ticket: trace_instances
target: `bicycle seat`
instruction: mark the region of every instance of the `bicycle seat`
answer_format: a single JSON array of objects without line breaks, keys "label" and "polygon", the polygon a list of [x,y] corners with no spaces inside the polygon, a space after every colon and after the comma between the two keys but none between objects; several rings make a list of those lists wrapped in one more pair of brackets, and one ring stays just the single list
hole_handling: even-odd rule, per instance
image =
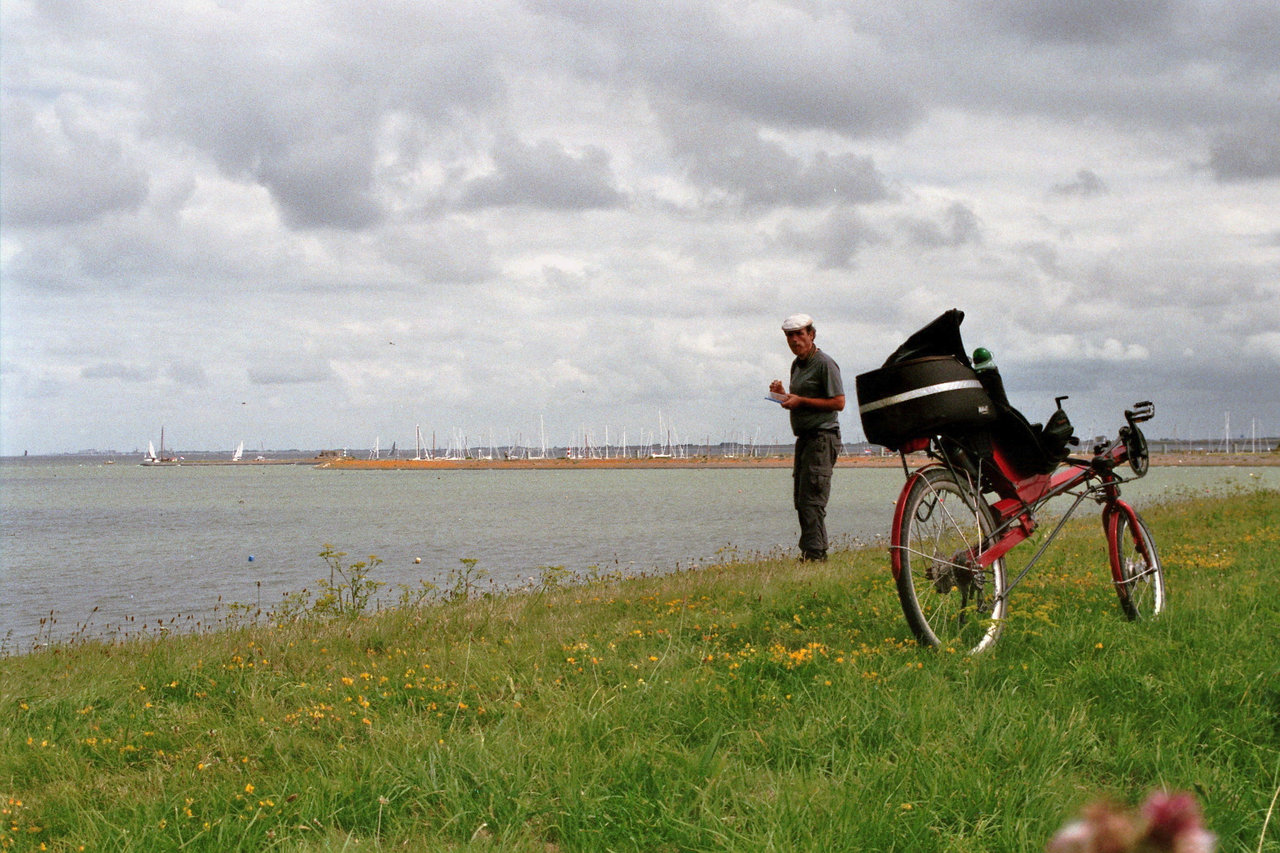
[{"label": "bicycle seat", "polygon": [[997,402],[997,421],[989,428],[993,443],[1020,476],[1050,473],[1069,456],[1068,446],[1072,438],[1073,428],[1064,410],[1058,408],[1045,425],[1029,422],[1015,407]]}]

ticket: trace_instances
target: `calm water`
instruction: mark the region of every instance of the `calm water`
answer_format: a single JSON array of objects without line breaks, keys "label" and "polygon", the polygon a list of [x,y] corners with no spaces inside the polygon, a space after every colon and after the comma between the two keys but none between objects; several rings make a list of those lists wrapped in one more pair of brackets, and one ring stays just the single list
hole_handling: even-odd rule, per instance
[{"label": "calm water", "polygon": [[[329,572],[317,554],[327,542],[353,560],[376,554],[384,561],[373,577],[386,582],[384,601],[394,601],[398,584],[442,583],[463,558],[474,558],[497,586],[519,585],[548,565],[585,573],[595,568],[635,573],[712,562],[728,552],[793,551],[798,530],[790,503],[790,469],[591,471],[323,471],[304,466],[220,466],[144,468],[136,465],[60,459],[0,462],[0,648],[25,650],[52,613],[54,637],[67,636],[87,621],[95,633],[187,616],[208,620],[221,600],[273,607],[284,593],[314,587]],[[834,538],[868,542],[884,537],[903,476],[898,469],[839,469],[835,475],[828,525]],[[1280,489],[1280,469],[1167,468],[1125,488],[1125,495],[1140,505],[1172,492],[1258,484]]]}]

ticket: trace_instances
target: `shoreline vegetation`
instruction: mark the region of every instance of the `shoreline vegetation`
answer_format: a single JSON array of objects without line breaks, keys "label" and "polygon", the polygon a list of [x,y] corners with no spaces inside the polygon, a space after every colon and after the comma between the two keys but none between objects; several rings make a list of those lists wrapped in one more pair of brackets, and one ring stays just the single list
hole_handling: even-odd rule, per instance
[{"label": "shoreline vegetation", "polygon": [[1244,487],[1224,495],[1182,495],[1144,510],[1169,573],[1170,609],[1156,621],[1125,622],[1105,569],[1105,548],[1094,517],[1076,518],[1014,594],[1008,624],[997,648],[981,656],[915,646],[899,609],[883,546],[837,552],[823,565],[772,555],[726,555],[725,562],[659,576],[576,578],[548,565],[532,591],[482,594],[466,562],[445,594],[378,613],[365,607],[379,562],[322,551],[336,580],[274,614],[248,610],[207,632],[56,645],[0,661],[0,850],[336,850],[341,849],[567,851],[787,850],[1036,851],[1083,807],[1100,800],[1133,807],[1154,790],[1193,792],[1223,852],[1273,849],[1280,837],[1274,797],[1280,782],[1280,660],[1270,639],[1280,615],[1280,492]]}]

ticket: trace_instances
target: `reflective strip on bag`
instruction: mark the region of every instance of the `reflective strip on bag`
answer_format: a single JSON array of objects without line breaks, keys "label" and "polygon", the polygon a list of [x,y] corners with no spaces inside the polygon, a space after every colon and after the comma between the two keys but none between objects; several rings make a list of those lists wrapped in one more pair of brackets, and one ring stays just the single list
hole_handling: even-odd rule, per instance
[{"label": "reflective strip on bag", "polygon": [[861,406],[859,410],[860,414],[865,414],[884,408],[924,397],[946,392],[970,389],[982,390],[983,386],[978,379],[965,379],[926,386],[871,402]]}]

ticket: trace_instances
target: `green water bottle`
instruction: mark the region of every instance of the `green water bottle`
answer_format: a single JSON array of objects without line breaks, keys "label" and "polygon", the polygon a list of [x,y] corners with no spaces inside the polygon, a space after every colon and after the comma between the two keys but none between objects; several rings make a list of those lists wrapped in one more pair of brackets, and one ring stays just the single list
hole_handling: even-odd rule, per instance
[{"label": "green water bottle", "polygon": [[994,357],[990,350],[984,347],[980,347],[974,350],[972,360],[977,377],[990,397],[999,404],[1007,404],[1007,398],[1002,378],[996,365]]}]

